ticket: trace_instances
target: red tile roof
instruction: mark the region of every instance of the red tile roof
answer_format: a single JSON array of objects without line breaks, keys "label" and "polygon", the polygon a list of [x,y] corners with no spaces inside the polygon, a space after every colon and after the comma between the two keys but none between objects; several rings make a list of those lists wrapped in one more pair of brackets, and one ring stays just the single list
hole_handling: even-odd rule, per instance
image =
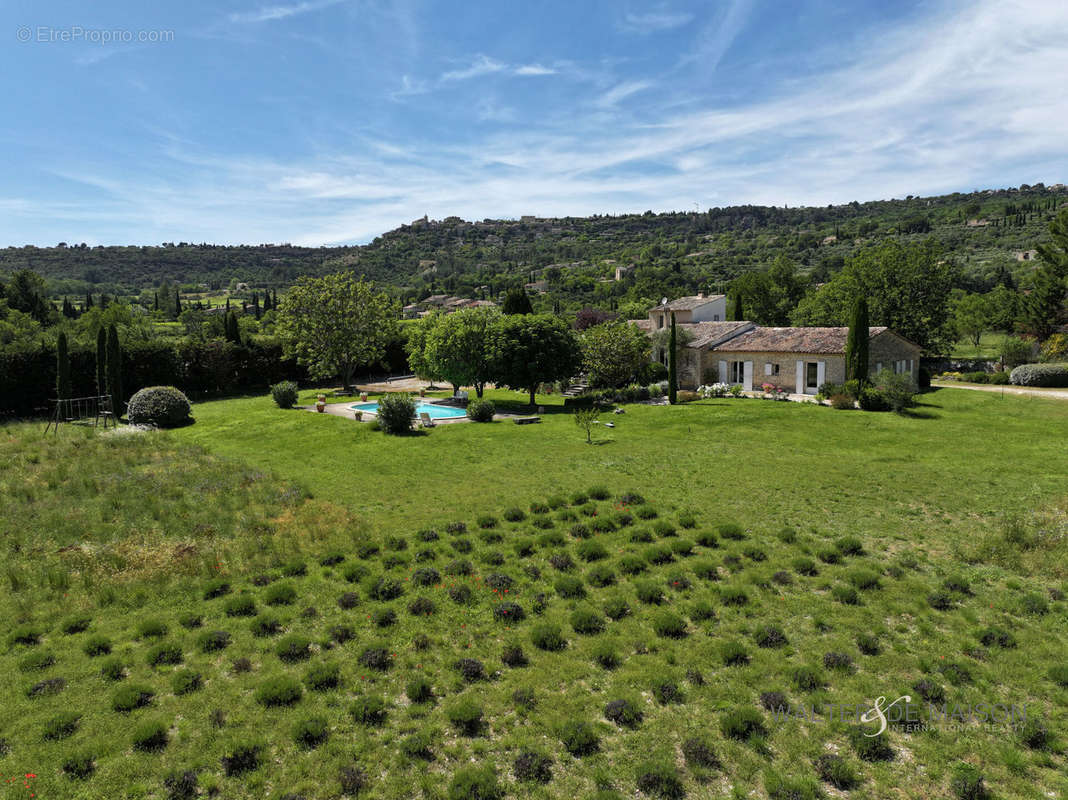
[{"label": "red tile roof", "polygon": [[[849,327],[758,327],[753,330],[735,337],[713,348],[718,351],[743,352],[767,352],[829,354],[837,354],[844,353]],[[869,338],[885,332],[887,327],[869,327]]]}]

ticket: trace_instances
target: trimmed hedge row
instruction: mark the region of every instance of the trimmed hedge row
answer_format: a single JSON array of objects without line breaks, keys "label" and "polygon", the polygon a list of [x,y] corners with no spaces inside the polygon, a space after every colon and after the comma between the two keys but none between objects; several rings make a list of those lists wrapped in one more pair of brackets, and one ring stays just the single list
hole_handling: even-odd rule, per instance
[{"label": "trimmed hedge row", "polygon": [[1068,363],[1051,363],[1049,364],[1027,364],[1016,367],[1010,374],[1010,382],[1015,385],[1043,387],[1068,387]]}]

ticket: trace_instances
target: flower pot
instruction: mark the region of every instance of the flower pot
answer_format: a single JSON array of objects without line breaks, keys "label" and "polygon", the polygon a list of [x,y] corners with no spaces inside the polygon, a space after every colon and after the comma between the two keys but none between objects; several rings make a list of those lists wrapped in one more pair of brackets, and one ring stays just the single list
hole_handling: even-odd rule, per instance
[{"label": "flower pot", "polygon": [[325,412],[326,403],[322,401],[316,402],[316,410],[320,413]]},{"label": "flower pot", "polygon": [[357,411],[354,411],[354,417],[356,421],[361,421],[362,419],[362,414],[363,412],[359,410],[355,410]]},{"label": "flower pot", "polygon": [[426,396],[426,392],[425,388],[420,388],[419,392],[419,396],[421,397],[425,397]]},{"label": "flower pot", "polygon": [[361,402],[367,402],[368,398],[368,394],[365,392],[360,395]]}]

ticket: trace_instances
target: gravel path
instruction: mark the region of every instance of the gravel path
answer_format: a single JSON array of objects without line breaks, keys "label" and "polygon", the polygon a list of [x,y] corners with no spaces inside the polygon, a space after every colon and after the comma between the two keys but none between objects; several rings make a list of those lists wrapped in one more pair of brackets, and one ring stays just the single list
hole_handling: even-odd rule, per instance
[{"label": "gravel path", "polygon": [[1056,389],[1031,388],[1015,386],[980,385],[972,384],[965,384],[953,382],[933,382],[932,386],[943,388],[953,388],[1027,396],[1050,398],[1068,400],[1068,390]]}]

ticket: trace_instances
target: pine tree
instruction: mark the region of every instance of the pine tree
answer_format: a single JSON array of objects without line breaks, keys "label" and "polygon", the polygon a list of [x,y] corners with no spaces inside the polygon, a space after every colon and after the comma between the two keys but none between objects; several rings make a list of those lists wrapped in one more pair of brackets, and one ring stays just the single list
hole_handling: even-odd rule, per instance
[{"label": "pine tree", "polygon": [[852,312],[851,322],[847,336],[845,355],[846,379],[867,382],[869,373],[869,319],[867,299],[863,294],[856,299]]},{"label": "pine tree", "polygon": [[107,356],[107,330],[102,326],[98,331],[96,353],[96,365],[97,391],[98,395],[103,395],[108,393],[106,364]]},{"label": "pine tree", "polygon": [[182,307],[179,292],[176,288],[175,293],[175,314],[177,318],[182,312]]},{"label": "pine tree", "polygon": [[260,306],[258,293],[253,293],[253,312],[254,316],[257,321],[261,318],[261,310]]},{"label": "pine tree", "polygon": [[62,400],[71,398],[71,371],[67,336],[65,332],[60,332],[57,341],[57,374],[56,381],[57,397]]},{"label": "pine tree", "polygon": [[122,357],[118,334],[116,325],[112,324],[108,329],[107,338],[107,372],[108,392],[112,397],[113,411],[116,417],[121,417],[121,410],[124,399],[122,383]]},{"label": "pine tree", "polygon": [[674,312],[671,313],[671,324],[669,344],[668,365],[668,399],[670,404],[674,405],[677,401],[677,357],[676,353],[677,343],[676,321]]}]

